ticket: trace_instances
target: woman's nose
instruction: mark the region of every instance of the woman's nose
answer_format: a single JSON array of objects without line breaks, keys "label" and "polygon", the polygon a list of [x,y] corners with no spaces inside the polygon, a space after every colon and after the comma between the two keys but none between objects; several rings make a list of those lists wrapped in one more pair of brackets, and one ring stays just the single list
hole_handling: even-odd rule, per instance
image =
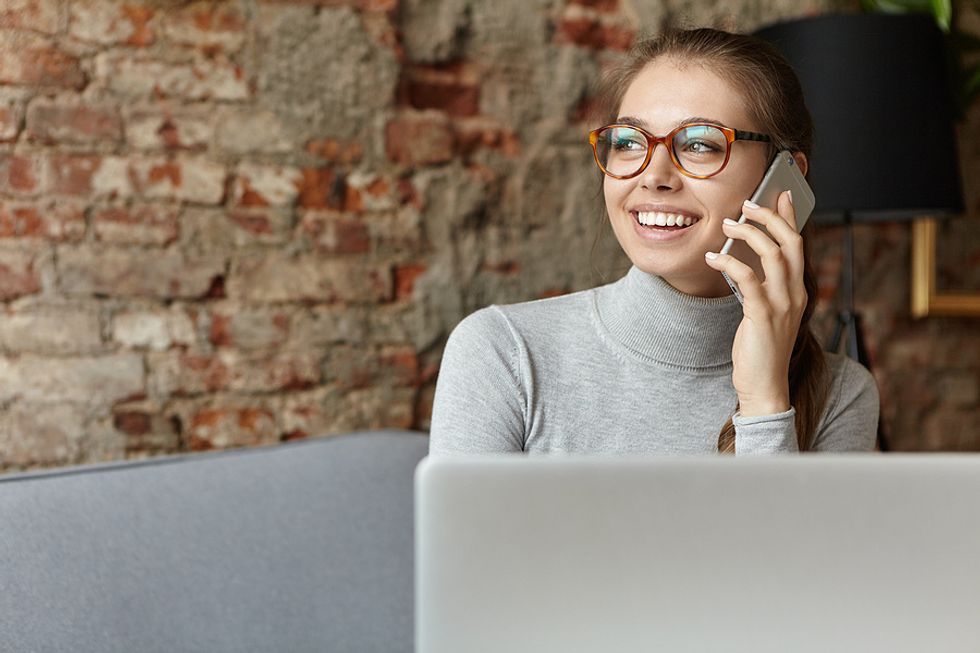
[{"label": "woman's nose", "polygon": [[662,143],[657,143],[654,147],[649,164],[641,174],[641,183],[644,187],[662,190],[671,190],[677,188],[680,183],[680,173],[674,165],[667,147]]}]

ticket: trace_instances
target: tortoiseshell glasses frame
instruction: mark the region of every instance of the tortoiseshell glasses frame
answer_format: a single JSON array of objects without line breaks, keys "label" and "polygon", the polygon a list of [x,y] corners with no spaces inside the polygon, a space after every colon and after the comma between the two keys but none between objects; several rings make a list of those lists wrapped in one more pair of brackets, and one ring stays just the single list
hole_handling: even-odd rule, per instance
[{"label": "tortoiseshell glasses frame", "polygon": [[[662,143],[666,148],[675,167],[685,176],[698,179],[710,178],[720,173],[727,165],[730,159],[732,142],[742,140],[768,143],[772,141],[769,135],[735,129],[708,122],[694,122],[681,125],[662,137],[655,136],[637,125],[616,123],[593,130],[589,133],[589,140],[592,147],[596,163],[604,174],[616,179],[629,179],[640,175],[650,163],[654,149],[658,143]],[[724,135],[726,144],[724,160],[718,169],[708,174],[697,174],[687,170],[679,160],[675,151],[673,142],[678,133],[693,127],[707,127],[714,128]],[[644,160],[637,170],[627,175],[618,175],[607,170],[601,159],[598,149],[598,145],[603,133],[616,128],[630,129],[640,133],[646,138],[647,144]]]}]

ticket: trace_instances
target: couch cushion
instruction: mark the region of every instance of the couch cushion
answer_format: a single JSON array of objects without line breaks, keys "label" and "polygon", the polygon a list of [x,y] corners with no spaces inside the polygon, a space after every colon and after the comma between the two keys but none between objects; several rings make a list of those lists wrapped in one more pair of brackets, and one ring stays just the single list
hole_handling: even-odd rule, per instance
[{"label": "couch cushion", "polygon": [[0,477],[0,649],[24,651],[350,651],[411,651],[413,639],[413,471],[427,451],[427,437],[413,432],[374,432],[308,440],[276,446]]}]

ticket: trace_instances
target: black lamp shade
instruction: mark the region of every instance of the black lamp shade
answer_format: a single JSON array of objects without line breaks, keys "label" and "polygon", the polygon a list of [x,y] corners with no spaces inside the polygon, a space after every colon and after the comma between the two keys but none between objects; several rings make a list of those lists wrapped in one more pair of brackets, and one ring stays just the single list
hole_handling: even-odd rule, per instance
[{"label": "black lamp shade", "polygon": [[815,124],[815,141],[808,178],[816,196],[815,220],[825,223],[839,221],[847,211],[855,221],[900,220],[962,212],[963,204],[943,36],[929,15],[858,14],[822,16],[778,24],[759,30],[756,35],[771,42],[786,56],[798,74]]}]

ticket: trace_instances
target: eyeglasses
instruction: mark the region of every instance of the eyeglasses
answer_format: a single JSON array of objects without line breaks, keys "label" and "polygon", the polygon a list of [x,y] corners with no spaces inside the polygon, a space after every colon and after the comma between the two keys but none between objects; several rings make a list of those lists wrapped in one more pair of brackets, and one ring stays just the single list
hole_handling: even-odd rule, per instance
[{"label": "eyeglasses", "polygon": [[689,177],[703,179],[719,174],[729,162],[732,143],[737,140],[772,142],[768,135],[732,129],[711,123],[688,123],[678,127],[663,137],[657,137],[636,126],[620,124],[610,125],[591,131],[589,137],[598,166],[607,175],[616,179],[627,179],[637,176],[648,166],[657,143],[663,143],[667,148],[673,163],[681,173]]}]

